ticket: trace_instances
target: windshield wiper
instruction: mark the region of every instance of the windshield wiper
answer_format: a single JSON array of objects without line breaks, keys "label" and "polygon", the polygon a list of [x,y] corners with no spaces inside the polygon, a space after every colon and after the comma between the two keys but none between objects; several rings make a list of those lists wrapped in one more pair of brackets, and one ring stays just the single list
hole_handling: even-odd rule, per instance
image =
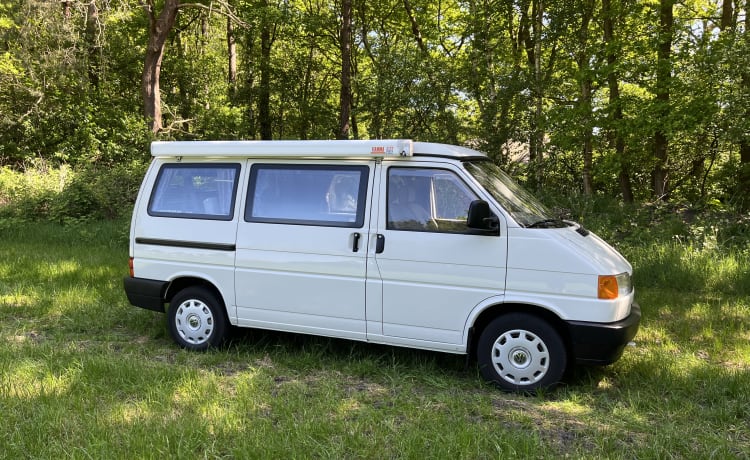
[{"label": "windshield wiper", "polygon": [[557,218],[546,218],[548,219],[543,219],[526,226],[526,228],[563,228],[568,226],[568,223],[567,223],[561,219]]}]

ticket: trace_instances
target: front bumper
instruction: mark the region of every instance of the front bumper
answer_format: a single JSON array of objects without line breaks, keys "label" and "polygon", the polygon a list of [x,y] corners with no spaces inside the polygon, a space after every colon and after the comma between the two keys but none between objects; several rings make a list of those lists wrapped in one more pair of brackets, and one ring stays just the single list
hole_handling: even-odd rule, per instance
[{"label": "front bumper", "polygon": [[129,301],[132,305],[146,309],[164,313],[164,296],[168,283],[164,281],[126,277],[123,281],[125,292]]},{"label": "front bumper", "polygon": [[569,336],[571,341],[572,358],[579,364],[604,365],[613,363],[620,358],[626,345],[633,339],[638,330],[641,317],[641,307],[633,302],[630,315],[623,320],[611,323],[598,323],[575,321],[568,321]]}]

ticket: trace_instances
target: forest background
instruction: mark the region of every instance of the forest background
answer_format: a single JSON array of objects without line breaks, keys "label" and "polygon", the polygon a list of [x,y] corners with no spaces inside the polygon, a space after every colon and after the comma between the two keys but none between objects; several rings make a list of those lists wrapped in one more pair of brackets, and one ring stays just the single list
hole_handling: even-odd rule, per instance
[{"label": "forest background", "polygon": [[[0,450],[12,458],[159,458],[204,457],[445,458],[522,457],[545,458],[746,458],[750,449],[750,167],[750,0],[337,0],[0,0],[0,413]],[[219,353],[183,353],[170,341],[162,315],[129,306],[121,288],[127,272],[128,220],[147,163],[152,139],[362,139],[383,137],[454,143],[482,149],[560,213],[579,221],[611,243],[633,264],[637,298],[645,313],[635,343],[613,367],[578,370],[553,394],[535,398],[506,395],[486,386],[463,357],[253,330]]]},{"label": "forest background", "polygon": [[[673,202],[699,208],[745,211],[750,205],[750,23],[747,0],[385,0],[374,3],[362,0],[0,0],[0,204],[17,203],[22,194],[26,204],[15,208],[18,215],[78,216],[93,212],[111,217],[128,212],[148,158],[148,142],[157,139],[343,139],[402,138],[465,145],[483,150],[531,189],[565,194],[613,197],[625,203]],[[63,201],[49,198],[66,191]]]}]

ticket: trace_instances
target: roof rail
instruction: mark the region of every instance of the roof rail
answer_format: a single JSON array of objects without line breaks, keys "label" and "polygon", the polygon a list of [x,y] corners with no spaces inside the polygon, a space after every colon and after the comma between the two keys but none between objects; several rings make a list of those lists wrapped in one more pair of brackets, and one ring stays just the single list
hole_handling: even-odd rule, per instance
[{"label": "roof rail", "polygon": [[151,154],[155,157],[293,157],[316,158],[392,158],[411,157],[414,152],[414,141],[405,139],[389,139],[385,140],[304,140],[250,141],[157,141],[151,143]]}]

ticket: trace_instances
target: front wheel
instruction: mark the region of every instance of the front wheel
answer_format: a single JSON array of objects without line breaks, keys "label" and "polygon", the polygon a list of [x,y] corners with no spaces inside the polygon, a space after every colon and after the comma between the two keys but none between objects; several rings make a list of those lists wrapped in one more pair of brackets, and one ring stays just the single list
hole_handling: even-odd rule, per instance
[{"label": "front wheel", "polygon": [[197,351],[203,351],[210,347],[219,346],[225,338],[227,325],[226,315],[223,303],[217,299],[213,293],[202,287],[191,287],[178,292],[171,301],[168,311],[168,321],[170,333],[177,344],[184,348]]},{"label": "front wheel", "polygon": [[550,324],[535,316],[523,313],[510,313],[497,317],[485,328],[480,337],[477,352],[477,358],[481,373],[484,378],[506,391],[533,391],[552,388],[560,381],[565,372],[567,364],[567,355],[564,343],[557,332]]}]

